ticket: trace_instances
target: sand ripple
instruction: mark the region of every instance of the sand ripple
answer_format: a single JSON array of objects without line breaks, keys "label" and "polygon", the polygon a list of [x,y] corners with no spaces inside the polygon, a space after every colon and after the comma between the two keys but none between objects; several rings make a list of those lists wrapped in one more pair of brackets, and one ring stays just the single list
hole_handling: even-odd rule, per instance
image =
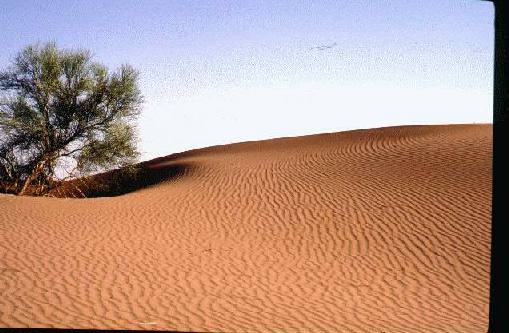
[{"label": "sand ripple", "polygon": [[476,332],[486,331],[488,309],[492,126],[488,125],[458,125],[450,126],[406,126],[253,142],[206,148],[144,163],[147,187],[115,198],[69,199],[0,196],[0,327],[47,327],[254,332]]}]

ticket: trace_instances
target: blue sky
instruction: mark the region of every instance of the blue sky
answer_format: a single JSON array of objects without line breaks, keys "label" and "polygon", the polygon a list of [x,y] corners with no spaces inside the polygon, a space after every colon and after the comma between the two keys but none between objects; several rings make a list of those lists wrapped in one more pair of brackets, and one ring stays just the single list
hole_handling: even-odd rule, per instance
[{"label": "blue sky", "polygon": [[143,160],[190,149],[233,142],[404,124],[486,123],[492,121],[493,43],[493,5],[488,2],[470,0],[262,1],[134,1],[126,0],[104,1],[34,1],[0,0],[0,68],[7,66],[11,58],[25,45],[37,42],[56,41],[60,47],[71,48],[83,47],[91,50],[96,59],[113,68],[127,62],[141,71],[140,83],[146,102],[139,120],[140,147]]}]

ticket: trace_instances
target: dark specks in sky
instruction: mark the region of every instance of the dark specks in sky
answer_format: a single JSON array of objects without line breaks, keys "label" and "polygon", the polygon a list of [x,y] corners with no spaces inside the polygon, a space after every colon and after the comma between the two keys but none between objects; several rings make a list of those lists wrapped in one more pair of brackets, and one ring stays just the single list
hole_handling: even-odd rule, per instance
[{"label": "dark specks in sky", "polygon": [[311,46],[310,50],[315,50],[322,51],[334,48],[338,44],[335,42],[329,45],[324,45],[312,47]]}]

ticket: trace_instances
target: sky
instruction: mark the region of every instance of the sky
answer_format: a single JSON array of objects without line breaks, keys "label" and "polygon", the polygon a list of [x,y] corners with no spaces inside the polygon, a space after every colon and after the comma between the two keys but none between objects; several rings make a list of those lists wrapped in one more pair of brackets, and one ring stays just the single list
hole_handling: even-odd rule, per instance
[{"label": "sky", "polygon": [[35,1],[0,0],[0,68],[5,68],[20,49],[31,43],[54,41],[61,48],[88,48],[97,60],[113,70],[126,62],[140,71],[140,85],[145,101],[138,123],[141,159],[145,160],[187,150],[220,144],[366,128],[415,124],[492,123],[494,10],[492,3],[475,0],[402,0],[266,1],[234,0],[230,1],[70,0]]}]

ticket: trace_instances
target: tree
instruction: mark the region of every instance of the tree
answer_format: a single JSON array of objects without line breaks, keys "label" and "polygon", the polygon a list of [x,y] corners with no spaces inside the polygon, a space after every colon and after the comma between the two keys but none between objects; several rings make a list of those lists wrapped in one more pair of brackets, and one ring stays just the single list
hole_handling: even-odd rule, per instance
[{"label": "tree", "polygon": [[[141,110],[142,98],[137,82],[138,74],[130,65],[123,65],[111,74],[104,65],[93,62],[89,51],[59,49],[54,42],[43,45],[31,45],[21,50],[13,60],[10,67],[0,72],[0,181],[11,186],[13,192],[22,195],[35,186],[41,194],[50,189],[56,182],[58,172],[70,177],[132,164],[138,158],[135,121]],[[66,169],[71,164],[72,170]]]}]

